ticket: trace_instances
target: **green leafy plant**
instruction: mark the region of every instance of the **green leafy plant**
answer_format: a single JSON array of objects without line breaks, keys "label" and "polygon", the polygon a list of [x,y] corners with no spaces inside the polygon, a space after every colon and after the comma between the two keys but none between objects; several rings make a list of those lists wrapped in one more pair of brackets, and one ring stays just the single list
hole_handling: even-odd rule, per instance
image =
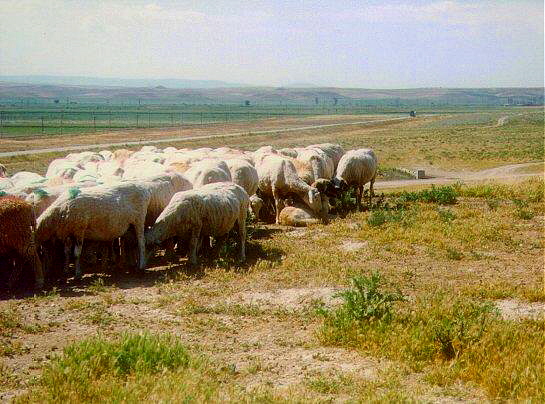
[{"label": "green leafy plant", "polygon": [[390,321],[392,314],[392,307],[394,302],[406,300],[400,292],[389,292],[382,290],[381,277],[378,272],[373,272],[370,277],[362,276],[357,276],[351,279],[351,288],[341,292],[337,296],[341,298],[344,303],[334,311],[320,309],[320,313],[337,325],[348,325],[354,322],[359,323],[373,321]]}]

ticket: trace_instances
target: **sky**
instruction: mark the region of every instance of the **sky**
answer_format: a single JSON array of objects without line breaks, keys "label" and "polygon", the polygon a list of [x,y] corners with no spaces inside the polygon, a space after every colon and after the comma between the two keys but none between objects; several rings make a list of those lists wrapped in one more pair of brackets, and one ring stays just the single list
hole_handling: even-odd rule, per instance
[{"label": "sky", "polygon": [[542,87],[544,82],[544,0],[482,1],[432,0],[366,1],[362,0],[300,1],[276,0],[265,1],[215,0],[188,1],[92,0],[0,0],[0,75],[59,75],[130,78],[172,78],[222,81],[275,86],[297,83],[310,83],[321,86],[376,88],[461,87]]}]

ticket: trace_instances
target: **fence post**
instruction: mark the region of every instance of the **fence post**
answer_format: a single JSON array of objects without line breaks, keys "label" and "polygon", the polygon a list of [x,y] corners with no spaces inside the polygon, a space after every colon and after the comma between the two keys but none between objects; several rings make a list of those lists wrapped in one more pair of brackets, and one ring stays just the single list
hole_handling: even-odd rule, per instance
[{"label": "fence post", "polygon": [[62,136],[63,130],[63,114],[61,111],[60,124],[60,133]]},{"label": "fence post", "polygon": [[228,120],[228,113],[225,113],[225,121],[227,124]]},{"label": "fence post", "polygon": [[44,119],[42,115],[41,120],[41,132],[43,135],[44,131]]},{"label": "fence post", "polygon": [[136,128],[140,127],[139,126],[139,115],[137,111],[136,113]]},{"label": "fence post", "polygon": [[200,115],[200,122],[202,126],[203,123],[203,112],[201,112]]},{"label": "fence post", "polygon": [[96,117],[93,113],[93,123],[94,131],[96,134]]},{"label": "fence post", "polygon": [[0,111],[0,139],[2,138],[3,130],[3,111]]},{"label": "fence post", "polygon": [[151,112],[148,112],[148,128],[152,127],[151,126]]}]

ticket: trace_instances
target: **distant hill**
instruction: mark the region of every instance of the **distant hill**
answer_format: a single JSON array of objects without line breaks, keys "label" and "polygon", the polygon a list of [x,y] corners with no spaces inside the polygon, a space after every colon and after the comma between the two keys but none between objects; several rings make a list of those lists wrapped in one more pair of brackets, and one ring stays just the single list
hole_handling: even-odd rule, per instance
[{"label": "distant hill", "polygon": [[77,76],[31,75],[23,75],[19,76],[0,76],[0,81],[6,82],[45,85],[66,85],[107,87],[152,87],[181,88],[211,88],[234,87],[244,87],[244,84],[212,80],[163,79],[136,79],[114,78],[105,78]]},{"label": "distant hill", "polygon": [[[372,89],[321,87],[317,88],[259,87],[249,87],[175,88],[164,81],[158,82],[146,82],[147,86],[132,86],[60,85],[5,82],[0,80],[0,103],[27,100],[50,102],[55,99],[69,99],[73,102],[95,103],[99,102],[122,103],[134,103],[139,101],[160,104],[241,104],[248,100],[253,105],[278,104],[331,106],[332,105],[370,105],[399,107],[406,106],[476,105],[543,105],[544,88],[477,88],[459,89],[437,88],[399,89]],[[178,84],[184,81],[177,80]],[[207,81],[207,83],[219,83]]]}]

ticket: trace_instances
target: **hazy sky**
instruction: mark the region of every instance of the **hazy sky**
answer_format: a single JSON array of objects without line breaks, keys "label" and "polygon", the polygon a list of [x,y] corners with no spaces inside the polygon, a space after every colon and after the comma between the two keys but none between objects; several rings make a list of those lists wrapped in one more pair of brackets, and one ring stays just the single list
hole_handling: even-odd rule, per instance
[{"label": "hazy sky", "polygon": [[132,78],[167,78],[210,79],[262,85],[278,85],[300,82],[331,86],[377,88],[543,86],[544,74],[544,19],[543,0],[484,1],[438,0],[365,1],[330,0],[289,1],[285,0],[255,1],[204,0],[198,1],[0,0],[0,74],[9,75],[35,74],[100,76]]}]

